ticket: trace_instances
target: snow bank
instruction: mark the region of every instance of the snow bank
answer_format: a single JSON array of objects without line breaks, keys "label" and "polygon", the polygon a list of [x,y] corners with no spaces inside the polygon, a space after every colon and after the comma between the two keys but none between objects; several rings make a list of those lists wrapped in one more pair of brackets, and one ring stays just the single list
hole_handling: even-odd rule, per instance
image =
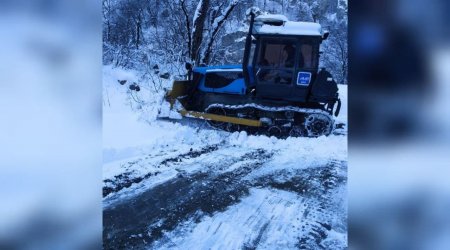
[{"label": "snow bank", "polygon": [[[158,110],[158,107],[164,93],[163,91],[156,93],[151,89],[145,87],[146,84],[145,79],[141,79],[138,72],[105,66],[103,70],[103,127],[102,131],[103,135],[103,150],[104,162],[120,159],[126,157],[132,157],[140,154],[143,148],[147,149],[168,139],[176,137],[180,134],[191,134],[191,132],[186,132],[186,127],[176,124],[169,124],[163,127],[158,123],[151,124],[155,121]],[[128,86],[134,82],[138,83],[141,87],[141,92],[131,91]],[[119,84],[118,80],[128,80],[125,85]]]},{"label": "snow bank", "polygon": [[235,132],[229,136],[227,142],[231,145],[244,148],[264,149],[275,154],[272,158],[271,162],[269,162],[259,170],[254,172],[255,175],[266,175],[278,170],[294,170],[317,166],[322,166],[332,159],[338,161],[347,161],[347,140],[345,136],[331,136],[327,137],[323,136],[318,138],[296,138],[278,139],[274,137],[260,136],[248,136],[246,132]]}]

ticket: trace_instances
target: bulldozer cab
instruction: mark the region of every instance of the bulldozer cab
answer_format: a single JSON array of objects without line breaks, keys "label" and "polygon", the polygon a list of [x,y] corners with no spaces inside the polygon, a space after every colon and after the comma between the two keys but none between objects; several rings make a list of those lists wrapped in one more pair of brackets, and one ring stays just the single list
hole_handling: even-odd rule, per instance
[{"label": "bulldozer cab", "polygon": [[261,38],[257,55],[255,59],[256,78],[260,84],[280,84],[291,85],[295,84],[303,86],[307,86],[309,82],[307,78],[298,78],[295,73],[301,71],[307,73],[313,74],[317,72],[318,64],[318,44],[310,39],[290,39],[268,38]]},{"label": "bulldozer cab", "polygon": [[303,102],[307,99],[312,84],[317,76],[319,61],[319,51],[320,45],[324,38],[320,25],[316,23],[296,22],[289,21],[284,16],[278,15],[267,15],[255,17],[255,26],[252,30],[252,43],[248,47],[248,55],[249,53],[248,65],[244,65],[249,71],[249,81],[251,86],[255,86],[257,95],[264,98]]},{"label": "bulldozer cab", "polygon": [[288,37],[282,38],[274,36],[259,37],[255,50],[255,54],[253,59],[254,77],[256,84],[257,93],[262,96],[275,99],[284,99],[296,101],[304,101],[306,97],[309,86],[315,79],[318,68],[319,50],[320,40],[312,38],[296,38]]}]

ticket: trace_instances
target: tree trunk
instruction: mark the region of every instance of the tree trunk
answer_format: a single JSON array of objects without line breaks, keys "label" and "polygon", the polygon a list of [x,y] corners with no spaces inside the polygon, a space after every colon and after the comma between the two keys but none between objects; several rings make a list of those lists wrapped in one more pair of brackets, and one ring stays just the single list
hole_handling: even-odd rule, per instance
[{"label": "tree trunk", "polygon": [[141,20],[142,16],[141,18],[141,12],[140,14],[139,12],[138,17],[136,24],[136,48],[139,49],[139,46],[141,38],[141,28],[142,30],[141,23],[142,21]]},{"label": "tree trunk", "polygon": [[192,43],[191,30],[189,17],[188,12],[185,5],[185,0],[184,0],[182,1],[181,2],[181,7],[185,17],[186,27],[188,41],[187,44],[188,56],[191,60],[192,58],[191,49]]},{"label": "tree trunk", "polygon": [[197,64],[199,63],[199,53],[202,41],[203,41],[203,33],[204,25],[207,15],[207,11],[209,7],[209,0],[200,0],[194,15],[193,26],[192,36],[191,59],[193,61]]}]

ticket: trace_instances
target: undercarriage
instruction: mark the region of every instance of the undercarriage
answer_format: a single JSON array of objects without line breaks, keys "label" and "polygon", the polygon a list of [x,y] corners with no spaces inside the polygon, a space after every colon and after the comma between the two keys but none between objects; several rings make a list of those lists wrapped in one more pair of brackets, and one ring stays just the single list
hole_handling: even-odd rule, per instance
[{"label": "undercarriage", "polygon": [[214,128],[229,131],[239,131],[244,130],[252,133],[263,134],[280,137],[290,136],[297,137],[301,136],[314,137],[331,134],[334,128],[334,121],[331,115],[326,111],[319,109],[309,109],[290,106],[278,107],[273,107],[265,106],[253,103],[247,103],[249,104],[237,105],[211,104],[205,109],[205,113],[250,120],[259,121],[258,126],[252,126],[234,123],[231,121],[219,121],[212,119],[207,120],[209,125]]}]

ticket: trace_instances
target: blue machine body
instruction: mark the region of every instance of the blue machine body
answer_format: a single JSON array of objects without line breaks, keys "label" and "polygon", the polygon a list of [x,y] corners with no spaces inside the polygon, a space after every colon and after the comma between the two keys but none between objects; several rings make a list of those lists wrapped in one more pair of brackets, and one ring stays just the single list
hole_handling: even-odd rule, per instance
[{"label": "blue machine body", "polygon": [[195,67],[193,70],[194,74],[200,74],[200,78],[197,86],[198,90],[208,93],[232,94],[237,95],[245,95],[247,91],[247,87],[242,73],[242,65],[223,65],[219,66]]}]

